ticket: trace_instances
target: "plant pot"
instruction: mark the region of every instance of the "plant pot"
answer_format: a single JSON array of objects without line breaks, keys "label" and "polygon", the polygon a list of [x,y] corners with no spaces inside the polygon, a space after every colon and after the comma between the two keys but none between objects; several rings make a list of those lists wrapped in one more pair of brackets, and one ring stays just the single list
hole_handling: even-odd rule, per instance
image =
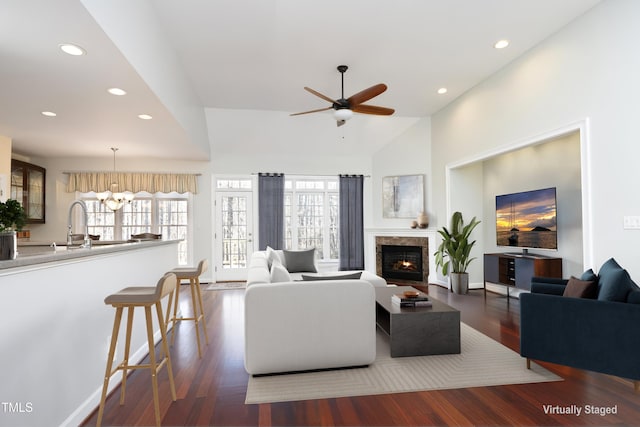
[{"label": "plant pot", "polygon": [[5,231],[0,233],[0,260],[14,260],[17,256],[17,239],[15,231]]},{"label": "plant pot", "polygon": [[468,273],[450,273],[450,277],[451,289],[453,293],[460,294],[468,294],[468,289],[469,277]]}]

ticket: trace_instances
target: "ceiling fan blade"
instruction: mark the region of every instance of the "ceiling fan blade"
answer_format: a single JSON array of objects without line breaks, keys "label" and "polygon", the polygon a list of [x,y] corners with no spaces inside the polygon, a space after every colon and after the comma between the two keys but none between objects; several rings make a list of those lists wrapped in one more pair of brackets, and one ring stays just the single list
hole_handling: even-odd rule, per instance
[{"label": "ceiling fan blade", "polygon": [[347,100],[352,108],[377,96],[387,90],[387,86],[382,83],[375,85],[353,95],[349,98]]},{"label": "ceiling fan blade", "polygon": [[389,108],[370,105],[363,104],[359,104],[351,109],[355,112],[364,114],[383,115],[387,116],[392,115],[396,110]]},{"label": "ceiling fan blade", "polygon": [[336,101],[332,99],[327,96],[320,93],[308,87],[304,87],[304,89],[313,94],[328,102],[332,103],[332,104],[336,102]]},{"label": "ceiling fan blade", "polygon": [[312,113],[324,111],[328,110],[333,109],[332,105],[331,107],[322,108],[303,112],[295,113],[290,114],[290,116],[294,116]]}]

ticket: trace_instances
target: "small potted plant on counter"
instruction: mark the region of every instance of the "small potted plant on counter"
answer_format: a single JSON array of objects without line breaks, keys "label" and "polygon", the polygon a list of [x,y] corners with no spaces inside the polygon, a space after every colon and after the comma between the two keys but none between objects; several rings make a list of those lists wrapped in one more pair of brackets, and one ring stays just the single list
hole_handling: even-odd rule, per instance
[{"label": "small potted plant on counter", "polygon": [[26,222],[26,215],[22,206],[17,200],[9,199],[5,202],[0,202],[0,260],[6,260],[15,259],[17,255],[17,240],[16,231],[20,231]]},{"label": "small potted plant on counter", "polygon": [[470,235],[473,230],[480,222],[474,216],[469,224],[465,225],[461,212],[455,212],[452,216],[451,220],[450,231],[445,227],[438,231],[442,238],[442,242],[435,253],[435,259],[437,267],[441,268],[443,276],[449,275],[452,291],[459,294],[467,294],[469,280],[467,269],[469,265],[474,258],[470,258],[470,252],[476,241],[469,242]]}]

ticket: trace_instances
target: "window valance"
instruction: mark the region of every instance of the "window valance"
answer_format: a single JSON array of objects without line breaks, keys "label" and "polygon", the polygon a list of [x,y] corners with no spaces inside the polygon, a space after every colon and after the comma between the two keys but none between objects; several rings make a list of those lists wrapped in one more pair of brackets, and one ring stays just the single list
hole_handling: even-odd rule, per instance
[{"label": "window valance", "polygon": [[148,173],[116,172],[66,172],[69,177],[67,188],[67,192],[101,192],[110,190],[113,183],[117,184],[120,191],[130,191],[134,193],[143,191],[151,193],[168,193],[172,192],[183,193],[189,192],[197,195],[197,174]]}]

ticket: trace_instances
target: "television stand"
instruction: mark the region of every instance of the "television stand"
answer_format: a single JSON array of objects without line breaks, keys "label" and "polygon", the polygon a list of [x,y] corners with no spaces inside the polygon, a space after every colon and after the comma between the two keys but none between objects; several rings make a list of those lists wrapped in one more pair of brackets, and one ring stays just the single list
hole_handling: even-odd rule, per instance
[{"label": "television stand", "polygon": [[550,257],[542,255],[527,253],[522,254],[516,253],[490,253],[484,254],[484,278],[483,287],[485,299],[486,299],[486,282],[498,284],[506,287],[507,291],[507,303],[509,300],[509,291],[511,287],[529,291],[532,277],[539,277],[562,278],[562,258],[556,257]]}]

